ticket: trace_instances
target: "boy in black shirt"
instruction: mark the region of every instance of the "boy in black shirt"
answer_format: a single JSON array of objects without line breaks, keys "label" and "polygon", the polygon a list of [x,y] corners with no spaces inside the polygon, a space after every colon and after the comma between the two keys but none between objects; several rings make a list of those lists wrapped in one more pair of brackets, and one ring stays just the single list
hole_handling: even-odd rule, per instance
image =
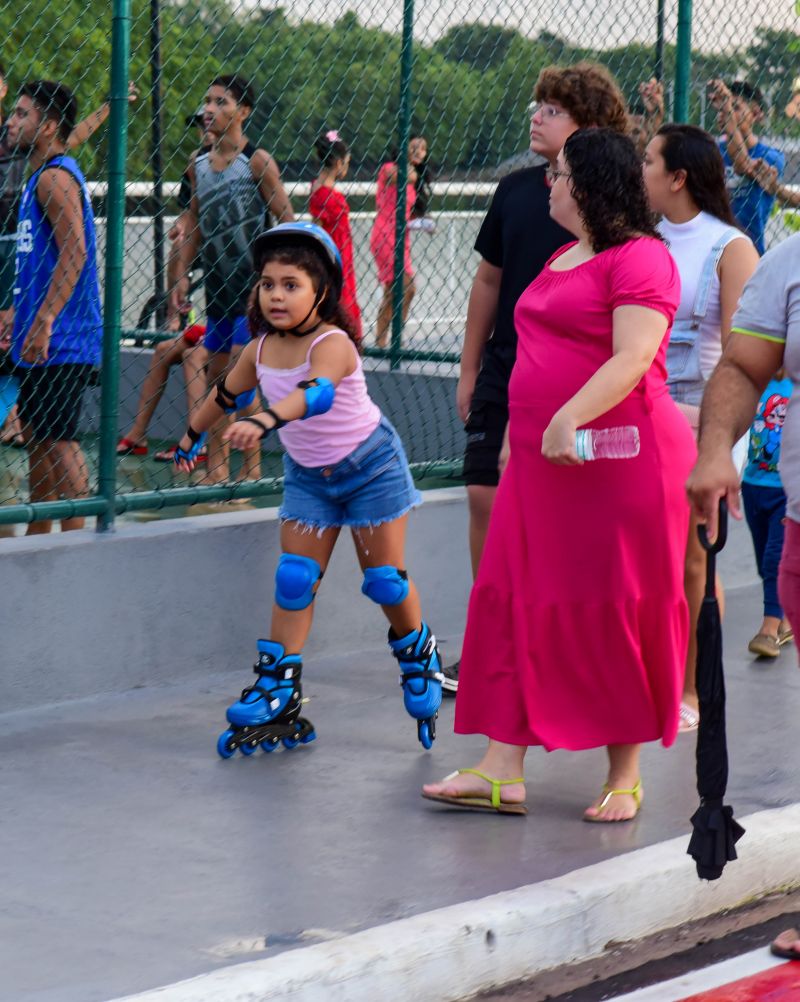
[{"label": "boy in black shirt", "polygon": [[[470,512],[469,539],[473,576],[477,573],[499,477],[500,455],[508,418],[508,385],[516,354],[516,334],[513,317],[517,300],[557,249],[575,238],[550,218],[546,167],[553,164],[566,139],[579,127],[610,127],[627,133],[629,124],[624,98],[610,73],[600,64],[582,62],[570,67],[545,67],[540,74],[534,89],[534,102],[530,107],[530,148],[548,163],[514,172],[500,181],[474,246],[481,258],[470,294],[456,403],[467,433],[464,469]],[[445,667],[444,691],[453,693],[457,688],[458,664]]]}]

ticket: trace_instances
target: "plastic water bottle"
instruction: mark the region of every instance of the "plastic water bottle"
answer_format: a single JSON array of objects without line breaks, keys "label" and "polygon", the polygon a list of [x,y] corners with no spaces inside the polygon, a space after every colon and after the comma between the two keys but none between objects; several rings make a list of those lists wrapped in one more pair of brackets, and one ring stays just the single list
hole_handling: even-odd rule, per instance
[{"label": "plastic water bottle", "polygon": [[575,448],[578,455],[582,460],[587,461],[598,459],[623,459],[632,458],[638,455],[640,450],[640,440],[638,428],[634,426],[622,426],[604,429],[581,429],[576,432]]}]

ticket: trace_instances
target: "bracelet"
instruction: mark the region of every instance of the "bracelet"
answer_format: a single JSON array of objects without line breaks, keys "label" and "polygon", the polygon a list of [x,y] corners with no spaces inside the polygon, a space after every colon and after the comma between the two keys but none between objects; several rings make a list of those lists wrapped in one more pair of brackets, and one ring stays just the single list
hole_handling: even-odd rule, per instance
[{"label": "bracelet", "polygon": [[264,412],[270,415],[275,423],[271,430],[276,430],[286,425],[288,422],[280,417],[271,407],[264,408]]},{"label": "bracelet", "polygon": [[237,418],[237,422],[247,422],[256,425],[261,431],[260,437],[263,438],[274,429],[268,429],[264,424],[253,417],[247,416],[245,417]]}]

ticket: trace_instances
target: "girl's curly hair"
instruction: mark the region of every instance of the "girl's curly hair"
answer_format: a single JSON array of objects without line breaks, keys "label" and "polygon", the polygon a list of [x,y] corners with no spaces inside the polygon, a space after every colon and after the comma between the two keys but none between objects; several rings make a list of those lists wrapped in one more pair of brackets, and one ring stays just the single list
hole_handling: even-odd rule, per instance
[{"label": "girl's curly hair", "polygon": [[661,240],[655,225],[655,218],[649,207],[644,184],[641,159],[631,139],[610,128],[577,129],[564,143],[564,152],[572,194],[584,224],[589,233],[592,246],[597,253],[638,236],[649,236]]},{"label": "girl's curly hair", "polygon": [[329,268],[322,255],[313,250],[304,242],[292,243],[287,241],[276,246],[269,247],[256,263],[259,279],[251,290],[246,313],[251,339],[280,332],[270,326],[261,312],[258,293],[261,273],[266,263],[272,261],[293,265],[308,274],[317,293],[324,283],[327,287],[317,311],[320,320],[336,325],[347,334],[360,352],[361,343],[356,334],[356,329],[349,312],[341,303],[331,283]]}]

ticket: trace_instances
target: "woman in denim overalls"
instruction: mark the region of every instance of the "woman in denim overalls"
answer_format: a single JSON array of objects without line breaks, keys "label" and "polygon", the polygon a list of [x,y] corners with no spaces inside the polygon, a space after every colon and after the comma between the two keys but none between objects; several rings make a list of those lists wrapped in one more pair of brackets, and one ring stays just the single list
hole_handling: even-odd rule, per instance
[{"label": "woman in denim overalls", "polygon": [[[705,384],[722,353],[730,331],[732,317],[745,283],[757,266],[758,254],[749,238],[738,228],[730,207],[722,158],[713,137],[695,126],[669,124],[662,127],[645,149],[644,174],[651,208],[662,216],[659,228],[678,266],[683,291],[667,350],[668,387],[672,396],[696,431]],[[696,647],[695,626],[703,596],[705,561],[693,517],[687,544],[685,587],[692,620],[681,711],[681,731],[695,730],[699,719],[695,677]],[[723,597],[719,581],[717,595]]]}]

